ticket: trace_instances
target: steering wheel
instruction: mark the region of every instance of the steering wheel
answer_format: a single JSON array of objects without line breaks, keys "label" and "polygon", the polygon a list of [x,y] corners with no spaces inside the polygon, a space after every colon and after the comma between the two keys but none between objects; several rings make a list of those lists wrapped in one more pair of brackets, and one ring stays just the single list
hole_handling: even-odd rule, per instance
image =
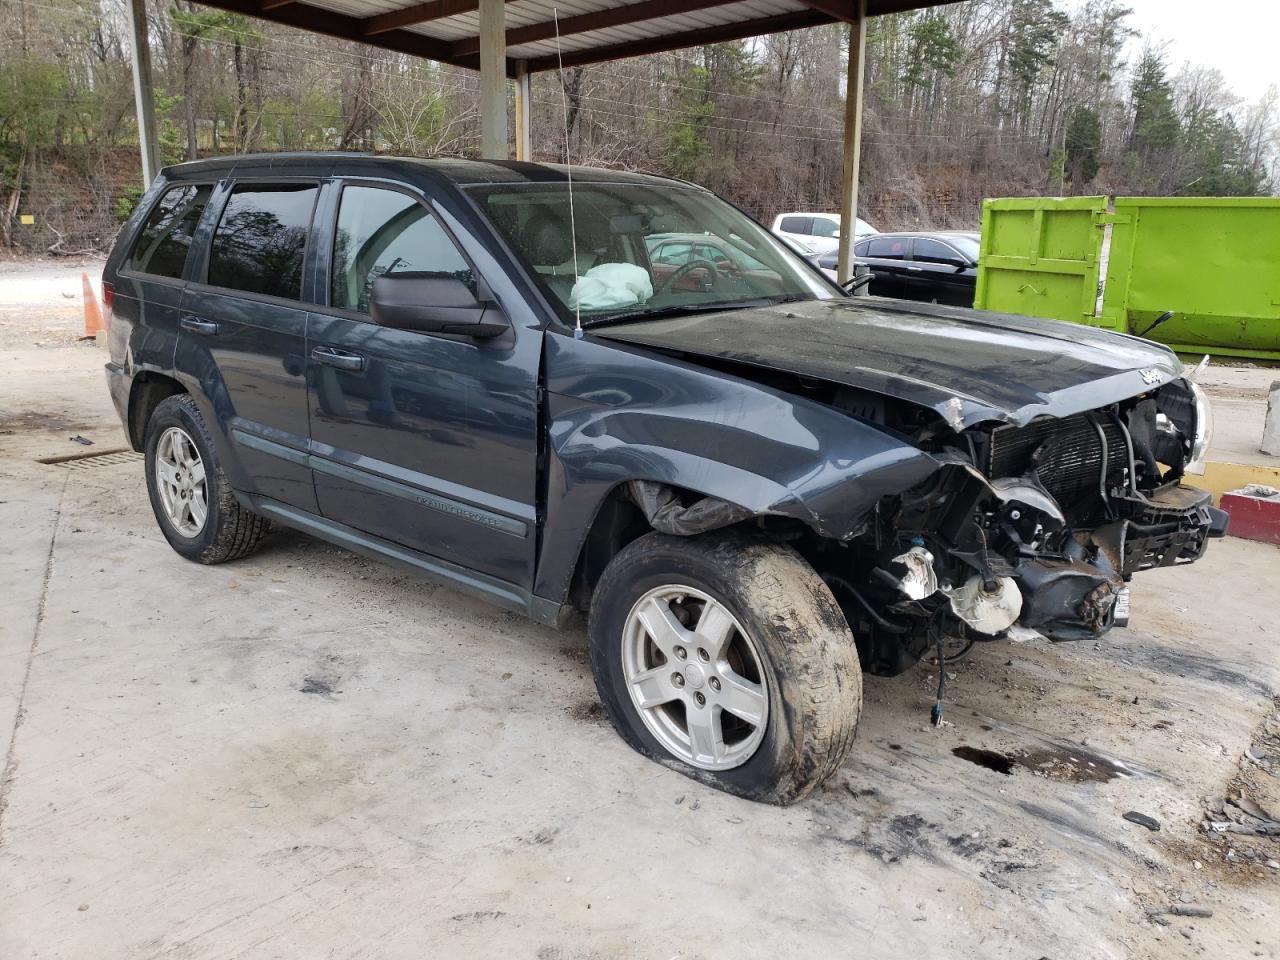
[{"label": "steering wheel", "polygon": [[718,268],[711,261],[704,259],[694,259],[676,269],[658,288],[655,292],[655,296],[667,293],[674,285],[680,279],[696,268],[701,268],[707,271],[708,279],[706,286],[708,290],[714,288],[719,278]]}]

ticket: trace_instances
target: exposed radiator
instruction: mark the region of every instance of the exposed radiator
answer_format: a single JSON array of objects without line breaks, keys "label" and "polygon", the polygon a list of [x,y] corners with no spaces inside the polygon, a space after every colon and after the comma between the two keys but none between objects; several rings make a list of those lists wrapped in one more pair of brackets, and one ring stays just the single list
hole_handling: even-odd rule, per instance
[{"label": "exposed radiator", "polygon": [[[1036,469],[1039,480],[1065,508],[1086,494],[1098,490],[1103,446],[1097,429],[1085,413],[1066,418],[1038,421],[1023,427],[1006,426],[993,429],[985,471],[989,477],[1021,476],[1027,473],[1038,450]],[[1123,433],[1110,418],[1102,414],[1095,414],[1094,418],[1105,436],[1108,477],[1126,467],[1128,455]]]}]

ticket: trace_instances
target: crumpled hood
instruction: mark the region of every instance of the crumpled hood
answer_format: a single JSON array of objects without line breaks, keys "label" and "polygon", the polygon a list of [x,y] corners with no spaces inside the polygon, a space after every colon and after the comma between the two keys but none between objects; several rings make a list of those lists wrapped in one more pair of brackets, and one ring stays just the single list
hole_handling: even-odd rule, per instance
[{"label": "crumpled hood", "polygon": [[593,336],[682,353],[692,357],[715,358],[840,383],[933,408],[957,430],[989,419],[1022,425],[1040,415],[1067,416],[1133,396],[1183,375],[1182,364],[1168,348],[1136,338],[1081,325],[1003,314],[865,297],[793,303],[622,324],[592,331]]}]

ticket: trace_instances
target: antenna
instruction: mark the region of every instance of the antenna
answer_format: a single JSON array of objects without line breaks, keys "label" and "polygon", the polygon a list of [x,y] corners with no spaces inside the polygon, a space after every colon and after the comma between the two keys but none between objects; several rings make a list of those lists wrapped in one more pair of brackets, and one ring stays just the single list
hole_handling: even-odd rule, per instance
[{"label": "antenna", "polygon": [[[558,67],[558,76],[560,83],[562,98],[566,168],[567,176],[571,234],[571,245],[575,286],[579,279],[578,272],[578,257],[576,245],[576,226],[573,193],[573,184],[570,148],[567,96],[564,80],[562,55],[558,22],[558,9],[553,6],[553,16]],[[575,339],[583,339],[580,302],[575,304]]]}]

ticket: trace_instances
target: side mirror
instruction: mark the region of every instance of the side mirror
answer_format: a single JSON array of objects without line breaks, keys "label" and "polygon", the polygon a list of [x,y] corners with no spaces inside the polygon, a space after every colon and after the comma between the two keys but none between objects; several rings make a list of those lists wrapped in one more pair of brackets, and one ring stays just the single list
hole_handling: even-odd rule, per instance
[{"label": "side mirror", "polygon": [[510,327],[499,310],[481,303],[464,282],[449,274],[422,272],[405,272],[381,276],[374,281],[370,299],[370,312],[375,323],[389,328],[466,336],[478,339],[492,338],[506,331]]}]

